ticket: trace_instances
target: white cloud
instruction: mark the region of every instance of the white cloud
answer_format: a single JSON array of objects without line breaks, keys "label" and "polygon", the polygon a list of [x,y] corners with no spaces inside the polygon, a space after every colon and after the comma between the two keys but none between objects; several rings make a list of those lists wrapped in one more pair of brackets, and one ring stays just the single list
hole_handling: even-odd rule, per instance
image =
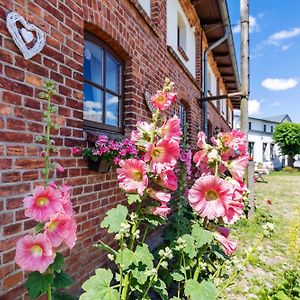
[{"label": "white cloud", "polygon": [[289,44],[285,44],[281,46],[281,49],[284,51],[288,50],[292,45],[291,43]]},{"label": "white cloud", "polygon": [[110,111],[106,111],[106,118],[111,120],[115,120],[118,118]]},{"label": "white cloud", "polygon": [[[249,31],[250,33],[254,32],[258,32],[259,30],[259,24],[258,26],[256,18],[250,15],[249,18]],[[240,23],[238,23],[238,24],[234,26],[232,30],[234,34],[235,33],[239,33],[241,29],[240,27]]]},{"label": "white cloud", "polygon": [[288,89],[296,87],[298,83],[295,79],[291,78],[285,79],[281,78],[268,78],[264,80],[263,80],[261,84],[264,87],[270,90],[275,91],[279,91]]},{"label": "white cloud", "polygon": [[248,103],[248,111],[249,115],[256,115],[260,113],[260,102],[258,100],[252,99],[254,100],[249,100]]},{"label": "white cloud", "polygon": [[289,39],[296,36],[300,35],[300,28],[294,28],[290,30],[283,30],[275,33],[270,36],[269,35],[268,41],[271,43],[277,44],[283,40]]},{"label": "white cloud", "polygon": [[119,103],[117,102],[119,101],[117,96],[114,96],[110,97],[107,101],[107,105],[115,104]]},{"label": "white cloud", "polygon": [[281,103],[277,101],[275,101],[269,105],[272,107],[277,107],[281,105]]},{"label": "white cloud", "polygon": [[102,106],[101,102],[88,101],[84,101],[84,105],[85,109],[89,110],[92,109],[101,109],[102,107]]}]

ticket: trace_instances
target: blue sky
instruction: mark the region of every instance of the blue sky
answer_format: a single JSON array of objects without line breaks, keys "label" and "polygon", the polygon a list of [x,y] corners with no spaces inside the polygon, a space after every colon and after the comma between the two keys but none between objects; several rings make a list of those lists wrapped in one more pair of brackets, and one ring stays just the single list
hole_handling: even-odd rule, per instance
[{"label": "blue sky", "polygon": [[[300,122],[300,0],[249,0],[250,4],[250,93],[249,111],[253,116],[260,117],[266,117],[288,113],[294,122]],[[229,11],[232,25],[239,23],[239,17],[240,11],[239,0],[228,0]],[[233,28],[236,50],[239,62],[240,52],[240,37],[239,26]]]}]

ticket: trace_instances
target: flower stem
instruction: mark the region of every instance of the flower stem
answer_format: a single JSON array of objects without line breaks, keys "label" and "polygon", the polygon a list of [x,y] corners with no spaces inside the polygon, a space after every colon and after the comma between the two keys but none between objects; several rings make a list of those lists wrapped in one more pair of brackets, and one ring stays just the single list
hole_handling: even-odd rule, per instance
[{"label": "flower stem", "polygon": [[49,284],[47,293],[48,297],[48,300],[52,300],[52,293],[51,288],[51,284]]},{"label": "flower stem", "polygon": [[[242,267],[244,267],[246,266],[248,262],[251,257],[251,256],[256,250],[258,246],[262,241],[264,237],[263,233],[256,242],[248,253],[242,264]],[[233,281],[241,271],[236,268],[235,269],[234,273],[230,276],[221,289],[219,293],[217,298],[218,298],[223,294],[226,289]]]},{"label": "flower stem", "polygon": [[47,108],[46,127],[46,148],[45,153],[46,151],[45,158],[45,184],[48,185],[49,181],[50,162],[49,156],[50,148],[50,137],[51,119],[51,101],[50,103],[51,96],[49,92],[47,94]]},{"label": "flower stem", "polygon": [[156,128],[158,120],[159,114],[159,109],[157,109],[155,113],[153,115],[153,126],[151,134],[151,143],[154,143],[155,133]]}]

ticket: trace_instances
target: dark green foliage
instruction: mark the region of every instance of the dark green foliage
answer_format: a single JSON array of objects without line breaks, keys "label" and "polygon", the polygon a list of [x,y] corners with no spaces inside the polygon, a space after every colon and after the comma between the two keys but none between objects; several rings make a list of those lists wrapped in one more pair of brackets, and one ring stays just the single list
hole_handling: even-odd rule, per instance
[{"label": "dark green foliage", "polygon": [[53,284],[52,283],[53,278],[51,274],[41,274],[40,272],[36,271],[37,272],[32,272],[30,273],[26,282],[25,285],[28,290],[30,298],[35,299],[39,296],[43,294],[47,293],[49,285]]}]

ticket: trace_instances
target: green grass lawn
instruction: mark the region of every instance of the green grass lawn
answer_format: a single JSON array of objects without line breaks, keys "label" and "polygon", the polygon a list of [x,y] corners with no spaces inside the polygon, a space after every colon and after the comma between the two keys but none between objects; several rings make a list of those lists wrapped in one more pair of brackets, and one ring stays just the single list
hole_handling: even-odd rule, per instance
[{"label": "green grass lawn", "polygon": [[235,300],[240,300],[259,299],[257,295],[262,287],[271,287],[278,282],[283,274],[284,270],[291,268],[292,265],[297,265],[300,269],[300,263],[296,264],[295,260],[288,250],[290,225],[292,221],[296,219],[296,210],[300,208],[300,173],[296,173],[288,174],[280,172],[272,172],[270,176],[266,176],[268,183],[256,183],[255,187],[257,210],[254,218],[250,221],[245,219],[240,221],[234,228],[232,232],[233,236],[239,241],[239,249],[235,257],[242,259],[245,254],[245,249],[249,249],[255,242],[258,236],[263,232],[262,225],[266,222],[271,222],[275,224],[275,234],[269,239],[264,239],[250,260],[248,265],[242,274],[240,274],[234,285],[228,288],[226,295],[222,299]]}]

